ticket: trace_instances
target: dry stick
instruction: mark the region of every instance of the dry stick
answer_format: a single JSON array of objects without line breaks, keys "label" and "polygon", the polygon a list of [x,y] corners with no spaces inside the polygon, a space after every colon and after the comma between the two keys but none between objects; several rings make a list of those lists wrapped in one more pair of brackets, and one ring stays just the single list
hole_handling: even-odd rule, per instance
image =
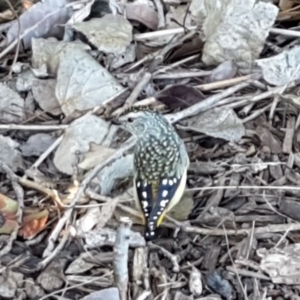
[{"label": "dry stick", "polygon": [[244,82],[252,78],[254,76],[252,75],[245,75],[247,76],[243,76],[229,79],[215,82],[196,86],[195,87],[200,89],[202,91],[209,91],[215,89],[225,88],[226,87],[231,86],[234,84],[241,83],[239,82]]},{"label": "dry stick", "polygon": [[13,13],[14,17],[17,19],[18,27],[18,37],[16,51],[11,68],[9,72],[8,77],[9,79],[11,76],[13,71],[13,67],[15,64],[17,60],[20,48],[20,41],[21,43],[20,34],[20,30],[21,30],[19,17],[18,16],[12,5],[9,0],[6,0],[7,3],[10,8],[10,9]]},{"label": "dry stick", "polygon": [[132,106],[138,97],[140,93],[144,87],[150,80],[152,75],[150,73],[146,72],[145,73],[142,78],[137,84],[130,95],[127,99],[124,105],[120,110],[115,112],[113,115],[118,115],[122,114],[125,110]]},{"label": "dry stick", "polygon": [[13,242],[16,240],[20,226],[22,223],[23,212],[24,204],[24,191],[20,185],[18,183],[18,177],[11,169],[7,164],[1,161],[0,162],[0,169],[4,172],[5,172],[7,176],[11,181],[12,185],[18,201],[19,205],[17,213],[18,219],[18,225],[11,234],[6,246],[0,251],[0,257],[10,252],[12,247]]},{"label": "dry stick", "polygon": [[[172,29],[160,30],[152,32],[141,34],[135,34],[133,38],[137,41],[141,41],[153,38],[170,35],[179,34],[184,32],[184,28],[174,28]],[[291,30],[281,29],[275,28],[271,28],[270,33],[277,34],[294,37],[300,37],[300,32]],[[189,30],[196,30],[198,26],[191,26],[189,27],[185,27]]]},{"label": "dry stick", "polygon": [[[177,79],[186,78],[199,77],[203,77],[207,76],[211,74],[211,71],[201,71],[195,72],[188,71],[184,72],[179,72],[167,74],[161,74],[155,75],[154,74],[153,79]],[[231,85],[230,83],[229,85]]]},{"label": "dry stick", "polygon": [[165,18],[164,13],[163,6],[161,2],[161,0],[154,0],[155,5],[156,5],[158,16],[158,29],[165,28]]},{"label": "dry stick", "polygon": [[1,124],[0,126],[0,130],[29,130],[36,131],[34,130],[44,131],[63,130],[69,127],[69,125],[25,125],[7,124],[8,125]]},{"label": "dry stick", "polygon": [[[290,231],[296,231],[300,230],[300,223],[295,223],[291,224],[280,224],[270,225],[263,227],[258,227],[254,229],[254,234],[271,233]],[[219,236],[223,236],[225,232],[221,229],[211,229],[201,228],[193,226],[183,225],[181,228],[181,230],[187,233],[194,233],[204,235]],[[226,234],[232,236],[237,236],[241,235],[246,236],[251,234],[253,230],[253,228],[247,228],[249,229],[228,230],[227,229]],[[175,226],[170,224],[167,226],[172,228]]]},{"label": "dry stick", "polygon": [[121,300],[127,300],[128,282],[129,277],[128,272],[128,257],[130,237],[131,227],[132,224],[129,218],[123,217],[120,221],[121,223],[117,231],[115,244],[114,249],[113,270],[114,268],[114,281],[119,291],[120,297]]}]

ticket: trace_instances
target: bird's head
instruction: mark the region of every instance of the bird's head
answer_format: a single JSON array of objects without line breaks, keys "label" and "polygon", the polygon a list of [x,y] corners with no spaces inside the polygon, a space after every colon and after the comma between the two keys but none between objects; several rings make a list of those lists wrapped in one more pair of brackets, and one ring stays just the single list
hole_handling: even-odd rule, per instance
[{"label": "bird's head", "polygon": [[131,109],[127,111],[122,115],[118,118],[113,120],[111,124],[118,125],[125,130],[138,137],[143,137],[146,132],[150,132],[154,128],[158,128],[157,125],[163,121],[162,119],[163,117],[156,111],[148,109],[138,109],[134,108],[136,109]]}]

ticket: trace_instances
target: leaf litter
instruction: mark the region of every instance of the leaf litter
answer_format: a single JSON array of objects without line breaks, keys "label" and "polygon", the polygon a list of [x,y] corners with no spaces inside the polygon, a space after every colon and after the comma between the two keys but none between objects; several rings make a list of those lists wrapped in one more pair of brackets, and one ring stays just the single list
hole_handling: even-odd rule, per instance
[{"label": "leaf litter", "polygon": [[[299,295],[299,201],[300,191],[299,124],[299,33],[294,26],[300,19],[299,5],[297,0],[273,1],[204,0],[180,1],[159,0],[151,1],[60,1],[52,0],[19,2],[11,0],[0,6],[1,53],[0,114],[0,298],[11,299],[152,299],[297,299]],[[109,121],[131,105],[156,107],[173,124],[186,145],[191,162],[188,174],[187,189],[181,201],[167,216],[160,229],[160,238],[150,243],[145,242],[139,209],[135,205],[132,183],[134,139]]]}]

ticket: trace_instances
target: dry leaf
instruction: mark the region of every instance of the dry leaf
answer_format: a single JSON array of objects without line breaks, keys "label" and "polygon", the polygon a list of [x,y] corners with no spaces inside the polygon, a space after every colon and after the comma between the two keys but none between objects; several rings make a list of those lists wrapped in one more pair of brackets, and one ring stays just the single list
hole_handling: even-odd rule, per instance
[{"label": "dry leaf", "polygon": [[132,20],[137,21],[143,24],[149,28],[153,30],[157,30],[158,28],[158,16],[156,11],[152,8],[145,4],[127,3],[125,4],[126,12],[126,16],[128,20]]},{"label": "dry leaf", "polygon": [[0,82],[0,92],[1,96],[0,107],[0,118],[2,123],[14,123],[18,124],[23,122],[25,119],[24,102],[22,98],[18,94],[3,83]]},{"label": "dry leaf", "polygon": [[242,137],[245,133],[245,129],[243,124],[241,120],[237,116],[233,109],[224,107],[219,108],[214,108],[207,111],[199,115],[193,117],[187,120],[187,127],[183,127],[187,130],[192,130],[203,133],[216,138],[220,138],[229,141],[239,142]]},{"label": "dry leaf", "polygon": [[269,83],[273,85],[280,86],[290,83],[295,80],[300,80],[300,46],[296,46],[291,49],[285,50],[281,53],[275,56],[268,58],[257,60],[257,63],[262,69],[263,78]]},{"label": "dry leaf", "polygon": [[96,18],[85,22],[73,24],[72,27],[83,34],[89,41],[93,45],[99,50],[107,54],[112,53],[117,56],[123,54],[126,50],[132,40],[132,26],[123,16],[117,15],[108,14],[101,18]]},{"label": "dry leaf", "polygon": [[40,232],[44,229],[48,220],[49,215],[49,211],[45,209],[46,210],[40,211],[25,211],[24,214],[22,222],[22,226],[19,231],[19,235],[20,235],[25,239],[31,239],[33,238]]},{"label": "dry leaf", "polygon": [[19,206],[18,202],[0,193],[0,234],[8,234],[12,233],[14,229],[18,226],[17,215],[18,210]]},{"label": "dry leaf", "polygon": [[109,128],[109,124],[100,118],[94,115],[86,115],[78,119],[77,119],[70,124],[69,128],[65,131],[63,140],[62,141],[55,153],[54,159],[54,163],[57,168],[62,172],[68,174],[73,174],[73,164],[76,160],[76,155],[77,151],[84,154],[90,151],[90,143],[101,144],[106,136],[108,132]]},{"label": "dry leaf", "polygon": [[265,41],[269,34],[269,32],[276,19],[278,12],[278,8],[274,5],[270,3],[261,2],[256,2],[256,0],[217,0],[212,2],[211,0],[205,0],[205,10],[206,18],[203,25],[204,34],[206,38],[206,42],[204,46],[202,60],[208,65],[215,65],[228,60],[234,60],[239,65],[243,67],[250,67],[254,60],[258,58],[264,46]]},{"label": "dry leaf", "polygon": [[199,89],[196,89],[192,87],[186,85],[180,84],[176,85],[173,85],[161,91],[156,97],[157,100],[163,103],[169,108],[172,110],[179,108],[183,109],[195,104],[203,100],[205,97]]}]

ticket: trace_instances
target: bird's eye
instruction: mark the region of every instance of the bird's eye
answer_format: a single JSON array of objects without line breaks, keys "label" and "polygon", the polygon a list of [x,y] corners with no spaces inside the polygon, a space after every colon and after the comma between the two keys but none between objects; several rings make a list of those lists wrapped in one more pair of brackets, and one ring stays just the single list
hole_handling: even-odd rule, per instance
[{"label": "bird's eye", "polygon": [[134,121],[133,118],[128,118],[128,122],[131,123]]}]

